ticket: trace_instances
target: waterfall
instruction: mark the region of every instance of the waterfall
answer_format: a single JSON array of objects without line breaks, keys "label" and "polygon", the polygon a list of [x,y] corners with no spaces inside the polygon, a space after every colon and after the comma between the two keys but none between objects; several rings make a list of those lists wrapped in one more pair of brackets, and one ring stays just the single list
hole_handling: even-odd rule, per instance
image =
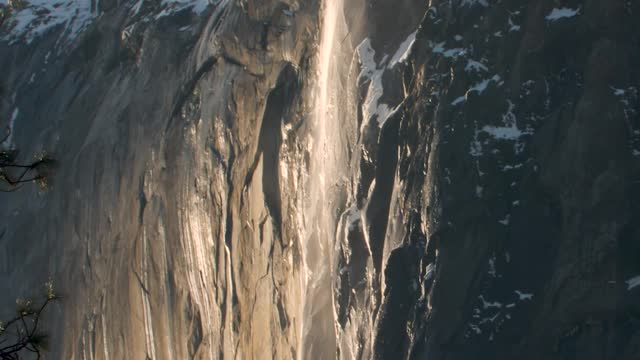
[{"label": "waterfall", "polygon": [[342,0],[326,0],[323,4],[321,15],[321,34],[317,57],[316,81],[311,98],[313,109],[310,151],[310,162],[306,192],[307,205],[305,211],[305,219],[303,240],[304,282],[301,346],[300,356],[305,359],[334,359],[336,355],[337,341],[332,277],[334,272],[333,248],[338,217],[344,206],[348,163],[348,137],[345,124],[349,122],[345,117],[344,109],[348,93],[343,84],[346,73],[344,62],[348,57],[343,47],[344,41],[348,33],[344,17]]}]

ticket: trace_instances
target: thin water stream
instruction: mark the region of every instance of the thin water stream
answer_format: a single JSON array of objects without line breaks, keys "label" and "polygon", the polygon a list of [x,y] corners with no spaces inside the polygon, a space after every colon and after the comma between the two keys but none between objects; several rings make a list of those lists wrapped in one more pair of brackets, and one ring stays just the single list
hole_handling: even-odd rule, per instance
[{"label": "thin water stream", "polygon": [[344,182],[348,169],[347,144],[345,140],[344,107],[348,92],[343,85],[345,73],[344,61],[345,57],[342,41],[348,33],[344,17],[342,0],[326,0],[322,6],[321,35],[317,58],[316,84],[312,94],[314,107],[310,164],[307,194],[307,205],[305,217],[304,251],[305,277],[302,322],[302,336],[300,356],[305,359],[335,359],[337,339],[335,324],[335,308],[333,294],[334,253],[333,248],[339,212],[344,203]]}]

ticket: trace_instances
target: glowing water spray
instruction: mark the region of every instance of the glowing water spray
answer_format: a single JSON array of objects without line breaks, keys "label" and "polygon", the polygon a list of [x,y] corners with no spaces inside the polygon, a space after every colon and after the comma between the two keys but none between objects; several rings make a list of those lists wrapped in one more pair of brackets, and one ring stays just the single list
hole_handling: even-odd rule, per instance
[{"label": "glowing water spray", "polygon": [[300,356],[305,359],[334,359],[336,348],[335,314],[332,285],[333,261],[333,248],[337,218],[337,209],[339,201],[339,183],[345,174],[346,160],[341,126],[340,97],[344,95],[340,79],[342,66],[341,41],[347,32],[343,12],[343,0],[325,0],[322,10],[321,35],[317,61],[317,83],[313,92],[314,106],[313,127],[309,176],[303,245],[305,269],[301,343]]}]

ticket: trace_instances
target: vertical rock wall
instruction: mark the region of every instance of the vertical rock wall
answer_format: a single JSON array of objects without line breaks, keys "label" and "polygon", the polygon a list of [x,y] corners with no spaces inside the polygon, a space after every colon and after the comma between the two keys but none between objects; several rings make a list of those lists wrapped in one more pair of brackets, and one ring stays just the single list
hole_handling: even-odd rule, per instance
[{"label": "vertical rock wall", "polygon": [[296,135],[304,136],[305,105],[301,96],[313,51],[318,3],[220,1],[197,13],[194,7],[176,8],[144,1],[118,4],[102,13],[68,44],[63,27],[57,27],[31,41],[4,42],[0,51],[6,85],[13,93],[9,106],[20,110],[13,136],[25,159],[40,151],[52,152],[61,165],[48,192],[29,187],[5,197],[2,204],[3,290],[3,308],[51,276],[64,301],[50,312],[53,358],[112,358],[151,359],[295,357],[298,351],[300,286],[300,244],[296,241],[299,173],[306,163]]},{"label": "vertical rock wall", "polygon": [[418,32],[404,80],[406,96],[395,130],[399,155],[396,180],[401,189],[394,216],[402,218],[405,225],[401,246],[390,253],[385,270],[386,285],[381,313],[378,317],[375,356],[438,359],[629,359],[638,357],[638,294],[633,281],[639,270],[638,193],[637,103],[639,30],[635,18],[639,10],[634,2],[580,1],[493,2],[477,1],[432,1]]}]

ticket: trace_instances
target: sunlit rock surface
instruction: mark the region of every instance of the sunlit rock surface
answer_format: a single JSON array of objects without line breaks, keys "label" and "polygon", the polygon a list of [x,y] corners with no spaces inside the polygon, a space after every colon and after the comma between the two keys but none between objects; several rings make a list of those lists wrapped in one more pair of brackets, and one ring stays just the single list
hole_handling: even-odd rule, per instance
[{"label": "sunlit rock surface", "polygon": [[61,164],[46,191],[30,186],[0,196],[0,282],[2,313],[8,313],[17,297],[30,296],[49,277],[64,299],[47,313],[46,323],[53,336],[49,356],[55,359],[402,359],[457,360],[481,359],[637,359],[640,355],[640,120],[639,115],[640,9],[635,1],[549,1],[287,0],[46,1],[0,2],[0,79],[8,89],[0,123],[11,135],[1,146],[18,148],[24,160],[47,151]]}]

